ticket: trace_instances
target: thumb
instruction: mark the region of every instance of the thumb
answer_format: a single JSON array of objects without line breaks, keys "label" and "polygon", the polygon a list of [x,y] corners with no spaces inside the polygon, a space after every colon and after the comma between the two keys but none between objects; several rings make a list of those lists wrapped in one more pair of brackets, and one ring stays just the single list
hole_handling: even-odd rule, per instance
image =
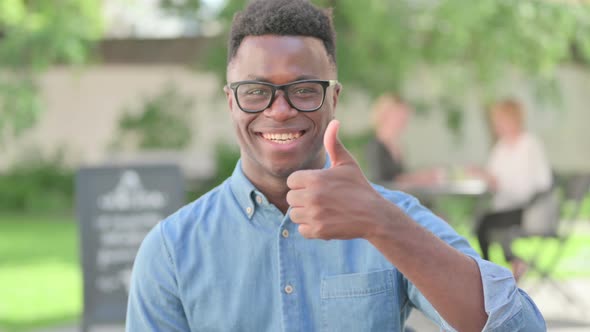
[{"label": "thumb", "polygon": [[339,140],[338,135],[340,124],[338,120],[331,120],[326,129],[324,135],[324,146],[330,158],[332,167],[353,162],[354,164],[354,159]]}]

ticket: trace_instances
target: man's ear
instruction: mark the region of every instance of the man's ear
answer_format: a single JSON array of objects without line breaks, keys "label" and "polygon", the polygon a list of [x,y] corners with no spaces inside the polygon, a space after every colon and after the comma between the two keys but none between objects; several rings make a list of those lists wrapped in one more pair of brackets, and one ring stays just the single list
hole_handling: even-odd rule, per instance
[{"label": "man's ear", "polygon": [[223,88],[225,93],[228,104],[228,105],[230,112],[233,108],[233,97],[232,92],[233,90],[226,85]]},{"label": "man's ear", "polygon": [[339,97],[339,95],[342,89],[342,86],[339,82],[338,85],[334,88],[334,92],[332,96],[333,102],[333,108],[335,109],[337,105]]}]

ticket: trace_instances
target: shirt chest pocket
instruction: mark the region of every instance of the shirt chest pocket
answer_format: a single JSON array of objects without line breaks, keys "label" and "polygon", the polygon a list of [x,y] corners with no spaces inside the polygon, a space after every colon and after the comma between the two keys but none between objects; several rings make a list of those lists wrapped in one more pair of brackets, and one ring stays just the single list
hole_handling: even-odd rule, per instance
[{"label": "shirt chest pocket", "polygon": [[374,272],[331,276],[322,278],[321,289],[322,322],[321,331],[395,331],[396,326],[399,326],[399,314],[395,315],[394,284],[394,274],[392,270],[384,270]]}]

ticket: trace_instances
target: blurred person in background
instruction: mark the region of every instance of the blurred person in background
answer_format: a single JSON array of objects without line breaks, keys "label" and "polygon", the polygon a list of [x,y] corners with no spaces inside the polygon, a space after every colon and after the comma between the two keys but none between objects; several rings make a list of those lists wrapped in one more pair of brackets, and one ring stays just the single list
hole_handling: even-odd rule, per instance
[{"label": "blurred person in background", "polygon": [[[489,110],[489,118],[492,131],[495,137],[495,141],[485,168],[472,167],[469,172],[485,181],[493,195],[489,212],[482,217],[477,226],[476,231],[483,258],[489,260],[489,249],[493,236],[499,231],[501,232],[522,224],[523,210],[536,194],[546,191],[551,187],[552,181],[551,168],[540,141],[525,129],[523,106],[517,101],[510,98],[494,103]],[[505,258],[511,265],[512,271],[516,280],[522,276],[527,268],[526,264],[511,251],[511,243],[502,241],[502,246]]]},{"label": "blurred person in background", "polygon": [[403,134],[406,129],[412,111],[409,106],[396,96],[392,94],[383,94],[374,102],[372,113],[372,117],[374,128],[374,136],[367,146],[366,153],[369,178],[375,182],[382,182],[393,181],[405,171],[404,160],[404,154],[401,139]]},{"label": "blurred person in background", "polygon": [[403,148],[403,136],[414,112],[413,108],[398,96],[392,93],[385,93],[377,98],[372,108],[372,117],[374,129],[374,136],[369,142],[366,148],[367,172],[369,179],[374,182],[388,185],[390,184],[399,189],[408,189],[414,186],[429,186],[439,184],[443,180],[444,170],[436,167],[417,170],[407,170],[405,159],[406,154]]}]

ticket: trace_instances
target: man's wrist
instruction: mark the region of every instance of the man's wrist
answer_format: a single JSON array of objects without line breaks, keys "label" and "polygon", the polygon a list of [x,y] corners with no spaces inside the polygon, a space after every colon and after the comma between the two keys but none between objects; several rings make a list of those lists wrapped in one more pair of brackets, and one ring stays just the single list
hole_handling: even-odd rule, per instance
[{"label": "man's wrist", "polygon": [[372,221],[366,236],[365,237],[366,240],[375,245],[375,243],[383,240],[392,238],[398,228],[398,225],[408,218],[398,206],[382,197],[379,198],[384,202],[379,204],[379,208],[380,214]]}]

